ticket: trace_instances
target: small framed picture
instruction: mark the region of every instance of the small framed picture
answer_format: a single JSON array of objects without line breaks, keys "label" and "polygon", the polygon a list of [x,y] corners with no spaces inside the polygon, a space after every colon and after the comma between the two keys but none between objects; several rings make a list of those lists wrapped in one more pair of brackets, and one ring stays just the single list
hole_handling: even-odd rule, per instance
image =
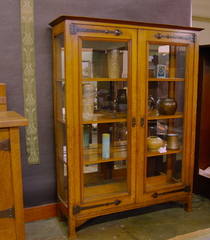
[{"label": "small framed picture", "polygon": [[161,64],[157,64],[157,78],[165,78],[166,76],[166,66]]},{"label": "small framed picture", "polygon": [[82,74],[83,78],[90,78],[91,76],[91,62],[89,61],[82,61]]}]

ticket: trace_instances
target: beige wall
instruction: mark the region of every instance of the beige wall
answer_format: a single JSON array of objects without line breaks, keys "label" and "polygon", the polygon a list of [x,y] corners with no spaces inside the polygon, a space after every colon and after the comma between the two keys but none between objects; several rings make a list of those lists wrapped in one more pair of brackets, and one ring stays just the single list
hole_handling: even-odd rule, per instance
[{"label": "beige wall", "polygon": [[202,45],[210,44],[210,0],[192,0],[192,26],[194,27],[205,28],[200,34],[200,39],[199,44]]}]

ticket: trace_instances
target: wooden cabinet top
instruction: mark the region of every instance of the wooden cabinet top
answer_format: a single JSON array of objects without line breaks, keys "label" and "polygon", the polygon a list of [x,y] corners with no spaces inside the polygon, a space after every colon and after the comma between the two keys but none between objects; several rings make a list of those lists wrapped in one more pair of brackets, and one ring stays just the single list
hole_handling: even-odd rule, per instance
[{"label": "wooden cabinet top", "polygon": [[28,119],[27,119],[24,117],[13,111],[0,111],[0,128],[10,127],[27,126],[28,124]]},{"label": "wooden cabinet top", "polygon": [[203,30],[203,28],[199,28],[186,26],[181,26],[165,24],[152,23],[133,21],[126,20],[108,19],[100,18],[88,17],[74,16],[62,15],[60,16],[48,24],[52,27],[53,27],[62,22],[66,20],[79,21],[94,22],[101,23],[105,23],[118,24],[138,26],[145,27],[167,28],[174,29],[179,29],[195,31],[199,31]]}]

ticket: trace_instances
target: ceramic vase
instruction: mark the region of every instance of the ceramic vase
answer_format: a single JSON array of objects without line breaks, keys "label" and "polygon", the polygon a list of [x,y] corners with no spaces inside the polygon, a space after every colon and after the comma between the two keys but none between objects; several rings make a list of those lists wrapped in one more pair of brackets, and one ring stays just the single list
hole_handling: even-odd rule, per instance
[{"label": "ceramic vase", "polygon": [[147,147],[149,151],[156,151],[161,147],[163,146],[163,140],[157,136],[149,136],[147,139]]},{"label": "ceramic vase", "polygon": [[108,51],[107,62],[108,60],[108,72],[109,78],[119,78],[120,76],[120,50],[118,49],[115,49]]},{"label": "ceramic vase", "polygon": [[156,106],[157,106],[158,113],[161,115],[171,115],[175,114],[177,107],[177,103],[175,99],[171,98],[160,98],[157,102]]}]

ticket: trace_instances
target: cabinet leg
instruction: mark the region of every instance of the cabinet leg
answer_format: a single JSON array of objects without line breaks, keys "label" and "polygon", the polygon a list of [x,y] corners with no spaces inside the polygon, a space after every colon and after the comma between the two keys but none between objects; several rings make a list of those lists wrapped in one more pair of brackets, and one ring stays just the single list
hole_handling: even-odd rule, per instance
[{"label": "cabinet leg", "polygon": [[193,211],[192,206],[192,194],[190,194],[189,198],[188,196],[188,201],[185,205],[184,210],[188,212],[189,212]]},{"label": "cabinet leg", "polygon": [[69,239],[73,239],[77,238],[76,231],[76,227],[75,222],[73,219],[72,221],[70,217],[68,221],[69,229]]},{"label": "cabinet leg", "polygon": [[73,239],[77,238],[76,231],[74,229],[72,232],[70,228],[69,235],[69,239]]}]

